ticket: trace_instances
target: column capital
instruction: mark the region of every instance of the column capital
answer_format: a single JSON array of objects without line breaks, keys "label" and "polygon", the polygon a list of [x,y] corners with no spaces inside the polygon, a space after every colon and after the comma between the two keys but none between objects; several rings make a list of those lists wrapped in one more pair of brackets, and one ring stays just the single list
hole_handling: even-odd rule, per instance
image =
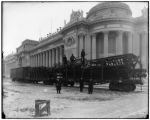
[{"label": "column capital", "polygon": [[83,31],[81,32],[80,33],[79,31],[78,36],[85,36],[87,33]]},{"label": "column capital", "polygon": [[108,34],[110,32],[108,31],[103,31],[103,34]]},{"label": "column capital", "polygon": [[122,35],[124,31],[120,30],[121,31],[117,31],[118,35]]},{"label": "column capital", "polygon": [[92,33],[91,35],[92,37],[96,37],[96,33]]}]

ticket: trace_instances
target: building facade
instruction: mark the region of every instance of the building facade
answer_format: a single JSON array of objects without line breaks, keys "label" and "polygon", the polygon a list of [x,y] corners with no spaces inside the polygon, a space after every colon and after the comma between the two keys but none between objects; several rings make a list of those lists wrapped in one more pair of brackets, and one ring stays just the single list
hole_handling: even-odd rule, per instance
[{"label": "building facade", "polygon": [[15,54],[9,54],[9,55],[5,57],[3,61],[2,60],[3,66],[2,65],[3,69],[3,76],[8,77],[10,77],[10,70],[13,68],[17,68],[18,66],[17,58]]},{"label": "building facade", "polygon": [[[45,38],[39,41],[32,41],[33,45],[25,43],[28,48],[30,45],[30,49],[24,50],[22,49],[23,43],[17,50],[17,55],[19,62],[19,66],[26,66],[37,67],[42,66],[51,67],[57,64],[62,64],[62,56],[65,54],[69,60],[72,53],[74,56],[80,58],[80,54],[82,49],[84,49],[86,54],[85,58],[89,60],[92,59],[96,59],[105,57],[125,54],[132,53],[140,57],[142,64],[143,68],[148,68],[148,12],[146,7],[142,11],[142,16],[135,18],[132,17],[132,13],[128,5],[124,3],[120,2],[104,2],[99,4],[98,4],[89,10],[86,17],[83,17],[83,11],[72,11],[72,14],[70,16],[70,21],[64,25],[64,27],[59,29],[57,33],[53,34],[50,34]],[[23,42],[27,42],[26,40]]]}]

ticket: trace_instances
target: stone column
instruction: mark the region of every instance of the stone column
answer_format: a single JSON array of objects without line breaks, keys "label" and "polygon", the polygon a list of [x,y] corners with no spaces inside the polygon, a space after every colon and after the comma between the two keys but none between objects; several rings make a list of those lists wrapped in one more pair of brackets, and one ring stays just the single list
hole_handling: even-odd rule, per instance
[{"label": "stone column", "polygon": [[36,67],[38,67],[38,54],[36,54],[36,60],[37,58],[36,62],[37,60]]},{"label": "stone column", "polygon": [[34,54],[32,57],[32,65],[34,68]]},{"label": "stone column", "polygon": [[90,59],[91,51],[91,42],[90,35],[88,33],[85,38],[85,53],[87,54],[86,57],[88,59]]},{"label": "stone column", "polygon": [[33,65],[35,68],[35,55],[33,55]]},{"label": "stone column", "polygon": [[44,53],[44,65],[46,68],[46,50]]},{"label": "stone column", "polygon": [[58,64],[58,48],[56,47],[55,51],[56,49],[56,54],[55,52],[56,56],[55,54],[56,58],[56,64]]},{"label": "stone column", "polygon": [[49,51],[47,51],[46,54],[47,54],[47,58],[45,59],[47,59],[47,63],[46,67],[49,67]]},{"label": "stone column", "polygon": [[41,66],[43,66],[43,53],[41,51]]},{"label": "stone column", "polygon": [[41,66],[43,66],[43,54],[41,52]]},{"label": "stone column", "polygon": [[58,62],[60,65],[60,47],[56,48],[58,49]]},{"label": "stone column", "polygon": [[80,46],[79,51],[79,55],[81,58],[81,52],[83,48],[83,35],[80,35],[79,39],[80,43],[79,42]]},{"label": "stone column", "polygon": [[32,68],[32,56],[30,54],[30,65]]},{"label": "stone column", "polygon": [[45,51],[45,67],[47,67],[47,51]]},{"label": "stone column", "polygon": [[93,34],[92,37],[92,59],[96,59],[96,34]]},{"label": "stone column", "polygon": [[79,43],[78,34],[76,37],[76,56],[79,57]]},{"label": "stone column", "polygon": [[36,67],[38,67],[38,54],[36,54],[37,64],[36,62]]},{"label": "stone column", "polygon": [[52,65],[52,58],[51,60],[52,56],[51,54],[53,54],[51,52],[53,51],[49,50],[49,67],[53,66]]},{"label": "stone column", "polygon": [[104,33],[104,57],[108,57],[108,36],[109,32],[107,31],[105,32]]},{"label": "stone column", "polygon": [[39,56],[40,58],[39,54],[40,53],[37,54],[38,58],[38,66],[39,68],[39,63],[40,61]]},{"label": "stone column", "polygon": [[44,66],[44,52],[42,52],[42,66]]},{"label": "stone column", "polygon": [[31,57],[31,65],[33,68],[33,54]]},{"label": "stone column", "polygon": [[54,65],[54,49],[52,49],[52,68]]},{"label": "stone column", "polygon": [[132,37],[132,32],[128,32],[128,53],[132,53],[132,45],[133,44]]},{"label": "stone column", "polygon": [[142,35],[142,39],[141,43],[143,44],[140,44],[142,52],[141,50],[141,56],[142,68],[147,69],[148,69],[148,60],[147,62],[148,58],[148,47],[147,36],[146,32],[143,32]]},{"label": "stone column", "polygon": [[31,65],[31,56],[29,57],[30,59],[30,67]]},{"label": "stone column", "polygon": [[122,39],[123,35],[123,31],[118,31],[118,37],[116,43],[116,51],[117,55],[119,55],[123,53],[123,45],[122,47],[123,43],[123,37]]},{"label": "stone column", "polygon": [[31,65],[33,68],[33,55],[31,55]]},{"label": "stone column", "polygon": [[47,67],[47,51],[45,51],[45,67]]},{"label": "stone column", "polygon": [[37,55],[35,55],[35,67],[37,67]]},{"label": "stone column", "polygon": [[38,68],[40,65],[40,53],[38,53]]},{"label": "stone column", "polygon": [[60,64],[62,64],[62,59],[63,55],[62,50],[62,46],[60,46]]},{"label": "stone column", "polygon": [[46,67],[46,50],[44,53],[44,67]]},{"label": "stone column", "polygon": [[38,59],[37,58],[37,54],[35,55],[36,61],[36,66],[37,68]]},{"label": "stone column", "polygon": [[33,65],[35,68],[35,55],[33,55]]},{"label": "stone column", "polygon": [[37,55],[35,55],[35,67],[37,67]]},{"label": "stone column", "polygon": [[32,68],[32,54],[30,57],[31,60],[30,61],[30,65]]},{"label": "stone column", "polygon": [[41,66],[41,53],[39,53],[39,66]]},{"label": "stone column", "polygon": [[56,48],[54,48],[54,66],[56,63]]}]

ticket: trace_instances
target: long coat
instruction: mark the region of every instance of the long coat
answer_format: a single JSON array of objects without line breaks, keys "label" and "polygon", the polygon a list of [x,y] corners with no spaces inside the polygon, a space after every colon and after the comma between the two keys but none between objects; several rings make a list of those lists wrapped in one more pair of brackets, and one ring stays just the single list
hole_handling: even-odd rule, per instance
[{"label": "long coat", "polygon": [[56,84],[56,88],[57,90],[61,90],[61,81],[57,81]]},{"label": "long coat", "polygon": [[88,88],[88,90],[92,92],[93,90],[93,81],[89,81]]}]

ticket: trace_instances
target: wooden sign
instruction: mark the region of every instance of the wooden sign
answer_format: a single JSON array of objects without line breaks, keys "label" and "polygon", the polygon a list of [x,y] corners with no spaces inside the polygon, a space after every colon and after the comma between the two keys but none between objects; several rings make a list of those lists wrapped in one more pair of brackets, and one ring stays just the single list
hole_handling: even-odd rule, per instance
[{"label": "wooden sign", "polygon": [[39,116],[50,115],[50,100],[35,100],[35,116]]}]

